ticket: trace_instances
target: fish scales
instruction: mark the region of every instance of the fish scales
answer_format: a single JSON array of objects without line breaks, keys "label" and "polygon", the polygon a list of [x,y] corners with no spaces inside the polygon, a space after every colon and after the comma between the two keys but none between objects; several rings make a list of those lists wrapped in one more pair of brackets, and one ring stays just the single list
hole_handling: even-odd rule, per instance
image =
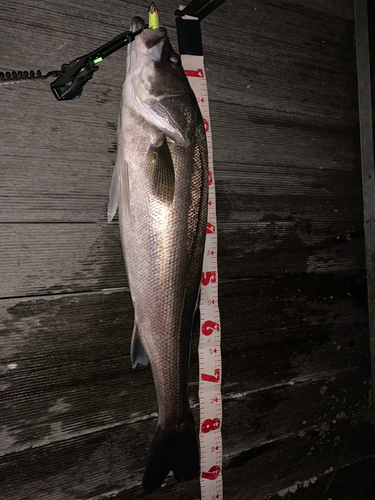
[{"label": "fish scales", "polygon": [[[198,105],[181,66],[180,59],[171,47],[164,28],[145,31],[135,39],[128,51],[127,74],[123,89],[118,128],[118,151],[109,204],[109,219],[118,203],[121,238],[129,284],[135,312],[135,323],[132,342],[132,362],[145,364],[150,360],[159,408],[157,428],[150,449],[143,482],[145,491],[154,491],[159,487],[171,469],[179,481],[192,479],[199,471],[198,450],[193,421],[188,401],[188,387],[187,383],[191,335],[195,311],[197,307],[206,231],[208,192],[208,164],[205,131]],[[133,31],[144,25],[140,18],[134,18],[132,25]]]}]

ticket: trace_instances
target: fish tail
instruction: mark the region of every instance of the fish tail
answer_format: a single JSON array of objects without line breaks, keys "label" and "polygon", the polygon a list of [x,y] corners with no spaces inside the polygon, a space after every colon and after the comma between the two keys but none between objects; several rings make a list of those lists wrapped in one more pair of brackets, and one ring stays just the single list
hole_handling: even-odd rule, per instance
[{"label": "fish tail", "polygon": [[177,427],[167,428],[158,425],[151,445],[144,474],[142,485],[143,489],[148,493],[154,492],[160,487],[171,469],[174,476],[179,482],[192,480],[199,474],[199,455],[193,417],[189,410],[187,421]]}]

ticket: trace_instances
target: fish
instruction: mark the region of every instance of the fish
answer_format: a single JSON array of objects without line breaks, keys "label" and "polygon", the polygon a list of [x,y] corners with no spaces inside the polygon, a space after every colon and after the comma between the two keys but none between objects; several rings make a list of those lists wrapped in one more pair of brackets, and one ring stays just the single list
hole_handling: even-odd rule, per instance
[{"label": "fish", "polygon": [[199,451],[193,418],[188,399],[188,376],[191,338],[194,320],[199,312],[199,293],[206,233],[208,201],[208,160],[205,128],[198,104],[183,69],[180,56],[173,49],[165,28],[146,29],[142,18],[134,17],[131,26],[132,33],[144,28],[127,47],[126,76],[122,91],[117,133],[117,155],[110,190],[108,208],[108,222],[112,220],[118,207],[121,239],[135,319],[131,343],[131,359],[133,367],[150,363],[158,402],[158,416],[156,429],[150,448],[141,485],[146,492],[153,492],[159,488],[171,470],[178,482],[191,480],[199,474]]}]

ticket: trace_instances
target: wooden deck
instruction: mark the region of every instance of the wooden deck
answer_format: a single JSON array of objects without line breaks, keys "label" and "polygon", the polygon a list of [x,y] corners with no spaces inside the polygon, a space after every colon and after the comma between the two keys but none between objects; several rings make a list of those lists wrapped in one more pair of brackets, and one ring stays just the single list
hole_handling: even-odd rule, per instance
[{"label": "wooden deck", "polygon": [[[213,137],[218,217],[219,259],[219,297],[222,320],[224,496],[226,500],[372,500],[375,487],[369,346],[353,6],[351,0],[228,0],[202,23]],[[156,420],[157,405],[149,366],[132,369],[129,355],[133,312],[123,261],[117,219],[108,226],[106,212],[110,181],[116,154],[116,123],[125,69],[125,49],[105,60],[78,100],[62,103],[55,100],[46,81],[0,86],[1,127],[0,150],[0,500],[66,500],[143,499],[140,483]],[[134,15],[146,15],[150,1],[89,0],[13,0],[1,6],[0,70],[42,69],[43,73],[88,52],[125,30]],[[149,500],[199,499],[199,481],[178,484],[171,480]],[[177,47],[173,13],[179,3],[159,0],[158,9],[173,43]],[[190,395],[195,418],[198,423],[196,338],[192,350]]]}]

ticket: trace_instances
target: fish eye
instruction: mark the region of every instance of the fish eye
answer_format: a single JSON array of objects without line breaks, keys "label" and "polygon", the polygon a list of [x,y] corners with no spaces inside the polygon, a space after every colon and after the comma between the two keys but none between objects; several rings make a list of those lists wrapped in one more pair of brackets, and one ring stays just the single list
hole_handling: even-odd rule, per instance
[{"label": "fish eye", "polygon": [[171,63],[176,65],[177,64],[179,63],[179,57],[175,54],[171,54],[173,55],[170,55],[169,59]]}]

